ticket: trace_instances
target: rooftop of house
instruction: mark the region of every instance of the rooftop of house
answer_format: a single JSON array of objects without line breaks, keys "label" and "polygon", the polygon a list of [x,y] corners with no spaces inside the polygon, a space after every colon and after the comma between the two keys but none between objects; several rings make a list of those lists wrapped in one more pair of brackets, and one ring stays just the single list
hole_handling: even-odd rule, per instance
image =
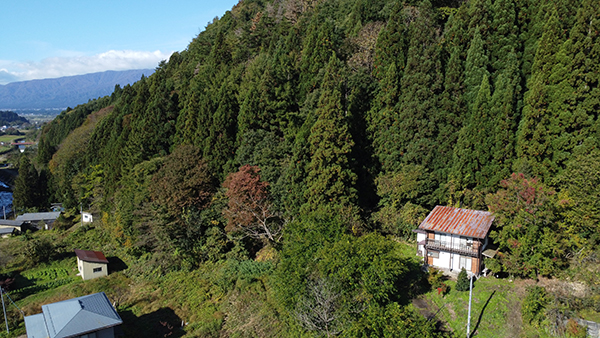
[{"label": "rooftop of house", "polygon": [[14,229],[18,229],[18,227],[10,226],[8,226],[0,225],[0,235],[5,235],[12,234],[14,230]]},{"label": "rooftop of house", "polygon": [[16,220],[18,221],[25,222],[34,222],[43,220],[44,221],[55,220],[60,216],[61,212],[57,211],[58,212],[52,212],[32,213],[28,213],[21,215],[17,216]]},{"label": "rooftop of house", "polygon": [[494,220],[494,216],[491,212],[457,208],[445,206],[436,206],[419,226],[417,230],[426,231],[430,231],[483,239],[487,236],[490,228]]},{"label": "rooftop of house", "polygon": [[77,336],[122,324],[122,320],[111,304],[104,292],[97,293],[50,304],[42,305],[42,313],[25,317],[25,322],[28,338],[63,338]]},{"label": "rooftop of house", "polygon": [[22,225],[23,223],[22,221],[12,220],[8,220],[0,219],[0,226],[10,226],[17,227]]},{"label": "rooftop of house", "polygon": [[76,256],[82,261],[98,263],[103,263],[108,264],[108,261],[102,252],[98,251],[94,251],[82,250],[76,249],[75,252]]}]

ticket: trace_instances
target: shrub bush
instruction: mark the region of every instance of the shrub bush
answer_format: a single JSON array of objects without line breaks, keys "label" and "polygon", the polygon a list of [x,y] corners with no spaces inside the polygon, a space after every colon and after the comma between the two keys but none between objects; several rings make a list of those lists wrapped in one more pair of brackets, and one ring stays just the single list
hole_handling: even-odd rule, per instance
[{"label": "shrub bush", "polygon": [[460,273],[459,274],[457,279],[456,290],[459,291],[468,291],[470,288],[470,282],[466,271],[465,268],[462,268]]},{"label": "shrub bush", "polygon": [[429,267],[427,278],[427,280],[432,290],[434,290],[442,286],[444,278],[443,273],[441,270],[431,267]]},{"label": "shrub bush", "polygon": [[536,327],[538,327],[545,317],[544,311],[548,303],[548,297],[545,288],[538,286],[527,287],[527,294],[522,304],[521,309],[522,313],[522,317],[524,321],[529,323]]}]

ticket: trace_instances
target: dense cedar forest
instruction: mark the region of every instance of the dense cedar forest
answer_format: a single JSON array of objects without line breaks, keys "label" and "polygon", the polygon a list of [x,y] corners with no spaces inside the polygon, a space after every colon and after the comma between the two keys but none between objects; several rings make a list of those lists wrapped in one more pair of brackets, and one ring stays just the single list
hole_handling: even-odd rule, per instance
[{"label": "dense cedar forest", "polygon": [[49,192],[18,206],[25,208],[59,200],[68,209],[88,208],[101,217],[99,227],[140,264],[136,273],[150,275],[199,269],[212,262],[237,260],[237,267],[265,277],[263,291],[253,290],[271,312],[268,337],[285,332],[316,332],[327,336],[430,337],[445,334],[404,305],[422,289],[418,267],[399,253],[394,239],[412,239],[412,232],[436,204],[492,211],[497,215],[491,236],[501,253],[485,263],[495,271],[526,278],[571,276],[588,283],[600,294],[593,266],[598,266],[600,234],[600,3],[596,0],[433,0],[400,2],[391,0],[242,0],[193,39],[188,47],[158,65],[154,74],[122,88],[117,86],[113,94],[63,112],[42,130],[37,157],[20,167],[36,167]]}]

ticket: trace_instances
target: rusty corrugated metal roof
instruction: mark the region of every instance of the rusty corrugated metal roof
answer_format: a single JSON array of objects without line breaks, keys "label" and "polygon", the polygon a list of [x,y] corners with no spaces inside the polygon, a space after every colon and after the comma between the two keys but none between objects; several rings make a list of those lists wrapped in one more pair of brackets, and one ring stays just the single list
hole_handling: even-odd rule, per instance
[{"label": "rusty corrugated metal roof", "polygon": [[108,261],[105,257],[103,253],[99,251],[91,251],[75,249],[75,253],[79,259],[85,261],[89,262],[104,263],[108,264]]},{"label": "rusty corrugated metal roof", "polygon": [[494,217],[490,212],[442,206],[436,206],[425,219],[421,224],[418,229],[429,231],[439,232],[482,239],[486,237],[493,221]]}]

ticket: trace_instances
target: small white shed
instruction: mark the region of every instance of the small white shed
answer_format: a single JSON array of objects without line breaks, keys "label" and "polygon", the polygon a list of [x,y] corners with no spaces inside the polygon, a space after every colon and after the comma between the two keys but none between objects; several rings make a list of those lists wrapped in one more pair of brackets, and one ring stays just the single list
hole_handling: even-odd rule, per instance
[{"label": "small white shed", "polygon": [[78,270],[82,276],[83,280],[87,280],[105,276],[109,275],[108,274],[108,261],[105,257],[103,253],[99,251],[94,251],[80,250],[76,249],[75,253],[77,257],[77,262]]},{"label": "small white shed", "polygon": [[82,212],[82,222],[85,223],[92,223],[93,221],[93,215],[91,213],[87,212]]}]

